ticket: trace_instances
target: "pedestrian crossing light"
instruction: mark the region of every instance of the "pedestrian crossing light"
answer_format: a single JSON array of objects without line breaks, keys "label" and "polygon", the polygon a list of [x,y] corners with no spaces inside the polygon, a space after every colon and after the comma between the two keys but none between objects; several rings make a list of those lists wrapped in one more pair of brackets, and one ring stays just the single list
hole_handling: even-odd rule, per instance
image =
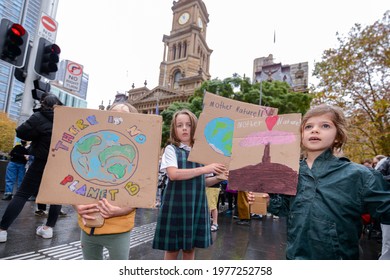
[{"label": "pedestrian crossing light", "polygon": [[24,66],[28,45],[29,45],[28,40],[29,34],[22,25],[13,22],[7,19],[3,18],[0,24],[0,59],[19,68]]},{"label": "pedestrian crossing light", "polygon": [[39,40],[38,48],[36,56],[36,60],[35,62],[34,69],[37,74],[42,76],[50,80],[54,80],[58,69],[59,55],[61,51],[60,47],[57,45],[52,43],[46,39],[41,37]]}]

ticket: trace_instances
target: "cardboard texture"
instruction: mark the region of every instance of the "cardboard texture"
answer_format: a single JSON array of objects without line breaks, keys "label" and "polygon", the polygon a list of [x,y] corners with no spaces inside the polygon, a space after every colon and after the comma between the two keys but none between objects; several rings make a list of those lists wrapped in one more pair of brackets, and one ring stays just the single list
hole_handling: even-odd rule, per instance
[{"label": "cardboard texture", "polygon": [[232,150],[232,154],[229,167],[229,188],[238,190],[249,191],[264,193],[275,193],[295,195],[297,186],[300,154],[300,134],[301,114],[288,114],[282,115],[254,118],[236,120],[234,128]]},{"label": "cardboard texture", "polygon": [[112,204],[118,206],[127,206],[147,208],[155,208],[158,172],[158,164],[161,141],[162,121],[162,116],[75,108],[61,106],[54,109],[54,123],[50,151],[37,198],[37,203],[56,204],[87,204],[94,203],[104,197]]},{"label": "cardboard texture", "polygon": [[203,110],[199,117],[194,137],[195,141],[188,158],[189,161],[200,163],[205,165],[217,162],[222,163],[228,166],[230,161],[234,126],[234,120],[249,117],[254,117],[276,115],[278,111],[276,108],[266,107],[248,103],[237,101],[206,92],[203,101]]},{"label": "cardboard texture", "polygon": [[255,198],[255,201],[250,206],[250,213],[253,213],[261,215],[266,215],[267,213],[267,199],[263,197],[263,193],[253,193]]}]

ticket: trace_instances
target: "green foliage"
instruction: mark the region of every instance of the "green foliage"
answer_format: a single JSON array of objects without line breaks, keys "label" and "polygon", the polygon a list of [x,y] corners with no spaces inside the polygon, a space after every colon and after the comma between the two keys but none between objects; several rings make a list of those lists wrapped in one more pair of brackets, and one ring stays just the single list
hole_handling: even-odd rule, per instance
[{"label": "green foliage", "polygon": [[[260,83],[251,84],[249,78],[241,77],[237,74],[233,74],[233,76],[223,80],[217,79],[210,80],[203,82],[201,86],[195,91],[193,96],[189,99],[189,103],[174,103],[162,112],[164,122],[163,126],[162,145],[164,147],[169,136],[170,129],[170,125],[174,112],[180,109],[186,108],[193,112],[198,117],[202,110],[203,102],[203,96],[205,91],[217,94],[221,96],[239,101],[255,104],[259,104],[260,96]],[[278,108],[279,114],[296,113],[304,113],[309,109],[312,98],[311,94],[293,92],[287,83],[276,81],[262,83],[262,105],[270,107]]]},{"label": "green foliage", "polygon": [[204,91],[206,91],[217,94],[221,96],[244,102],[255,104],[260,104],[260,87],[261,85],[262,99],[261,105],[271,107],[278,108],[279,114],[295,113],[299,113],[303,114],[310,108],[310,104],[313,97],[311,94],[295,92],[292,91],[290,87],[286,82],[276,81],[263,81],[260,85],[260,83],[251,84],[248,78],[242,78],[236,74],[233,77],[224,79],[223,81],[216,79],[204,82],[198,90],[196,90],[194,96],[202,97]]},{"label": "green foliage", "polygon": [[5,153],[9,153],[12,150],[14,141],[15,135],[16,122],[15,122],[8,118],[7,114],[3,112],[0,112],[0,133],[1,137],[0,146],[0,154],[1,152]]},{"label": "green foliage", "polygon": [[339,45],[338,49],[329,49],[324,51],[321,62],[316,63],[313,73],[320,81],[316,90],[314,104],[324,103],[336,105],[342,108],[350,121],[350,139],[344,153],[353,160],[359,162],[365,158],[371,158],[378,154],[390,155],[390,128],[389,124],[390,84],[390,11],[386,11],[382,19],[364,28],[358,24],[354,26],[346,37],[338,37]]}]

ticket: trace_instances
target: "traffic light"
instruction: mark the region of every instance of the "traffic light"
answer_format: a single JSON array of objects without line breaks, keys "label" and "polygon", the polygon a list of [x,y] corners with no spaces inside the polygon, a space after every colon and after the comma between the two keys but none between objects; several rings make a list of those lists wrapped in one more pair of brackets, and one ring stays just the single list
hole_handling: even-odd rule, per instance
[{"label": "traffic light", "polygon": [[37,100],[41,100],[44,95],[50,92],[51,87],[49,83],[46,83],[40,80],[41,79],[37,79],[33,81],[34,87],[34,88],[32,91],[32,95],[33,99]]},{"label": "traffic light", "polygon": [[56,73],[58,69],[57,63],[59,62],[59,55],[61,51],[60,47],[57,45],[52,43],[46,39],[41,37],[39,40],[38,48],[36,56],[36,60],[35,62],[34,69],[37,74],[45,77],[50,80],[54,80]]},{"label": "traffic light", "polygon": [[17,67],[22,67],[24,64],[28,46],[29,44],[28,40],[29,34],[21,24],[14,23],[7,19],[3,18],[0,25],[0,59]]}]

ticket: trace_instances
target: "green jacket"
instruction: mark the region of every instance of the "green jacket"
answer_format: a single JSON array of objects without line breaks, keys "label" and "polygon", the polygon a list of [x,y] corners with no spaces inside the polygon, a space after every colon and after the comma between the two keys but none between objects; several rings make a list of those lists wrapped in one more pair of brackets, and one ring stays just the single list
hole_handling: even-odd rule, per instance
[{"label": "green jacket", "polygon": [[299,177],[296,196],[272,195],[268,211],[274,214],[288,217],[287,247],[286,254],[287,259],[359,259],[359,241],[362,231],[362,223],[361,214],[370,213],[372,217],[385,224],[390,224],[390,195],[389,186],[379,172],[351,162],[345,158],[336,158],[328,149],[315,160],[311,170],[303,159],[300,164]]}]

